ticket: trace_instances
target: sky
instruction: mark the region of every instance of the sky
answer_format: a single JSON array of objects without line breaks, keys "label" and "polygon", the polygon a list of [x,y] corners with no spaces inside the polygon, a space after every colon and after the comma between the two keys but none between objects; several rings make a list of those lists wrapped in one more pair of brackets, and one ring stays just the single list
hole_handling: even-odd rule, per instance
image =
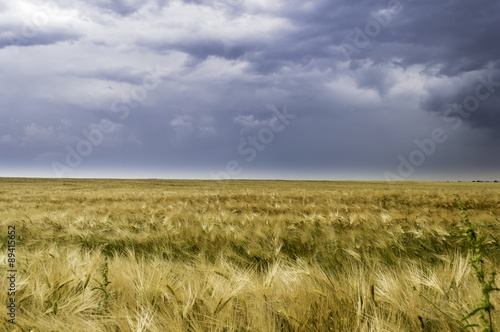
[{"label": "sky", "polygon": [[0,2],[0,176],[235,179],[242,178],[342,180],[500,180],[500,2],[496,0],[358,0],[272,0],[93,0],[20,0]]}]

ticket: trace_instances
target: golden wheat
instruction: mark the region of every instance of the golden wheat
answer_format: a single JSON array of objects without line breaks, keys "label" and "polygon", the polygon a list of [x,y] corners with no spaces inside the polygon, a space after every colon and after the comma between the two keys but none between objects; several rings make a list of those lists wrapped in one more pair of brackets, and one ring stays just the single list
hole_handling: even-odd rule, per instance
[{"label": "golden wheat", "polygon": [[[7,322],[6,309],[0,328],[9,331],[460,331],[461,318],[473,310],[482,293],[468,261],[469,248],[462,232],[464,226],[454,194],[459,194],[485,240],[485,258],[488,265],[500,267],[500,187],[495,183],[350,182],[250,181],[84,180],[0,179],[0,222],[3,228],[1,257],[2,267],[7,270],[7,225],[16,225],[17,302],[16,325]],[[497,308],[494,324],[500,328],[500,296],[492,292],[492,302]],[[0,278],[1,302],[7,304],[8,279]],[[478,323],[473,317],[466,323]]]}]

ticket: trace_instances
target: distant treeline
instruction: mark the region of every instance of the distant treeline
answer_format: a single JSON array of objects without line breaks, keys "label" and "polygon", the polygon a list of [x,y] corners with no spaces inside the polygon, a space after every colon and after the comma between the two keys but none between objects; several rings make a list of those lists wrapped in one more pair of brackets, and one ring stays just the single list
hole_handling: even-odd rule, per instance
[{"label": "distant treeline", "polygon": [[[486,180],[482,181],[484,180],[475,180],[471,181],[456,181],[459,182],[478,182],[493,183],[497,183],[500,181],[496,180],[490,181]],[[453,182],[451,181],[446,181],[449,182]]]}]

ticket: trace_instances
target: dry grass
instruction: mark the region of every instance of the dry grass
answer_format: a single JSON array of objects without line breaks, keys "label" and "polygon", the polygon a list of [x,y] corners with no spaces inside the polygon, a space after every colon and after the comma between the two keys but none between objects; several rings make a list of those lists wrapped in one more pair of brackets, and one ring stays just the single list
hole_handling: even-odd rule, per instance
[{"label": "dry grass", "polygon": [[[7,271],[7,225],[17,225],[17,326],[12,326],[3,319],[0,328],[6,331],[460,331],[459,320],[475,308],[482,292],[470,268],[468,244],[462,234],[463,224],[454,194],[460,195],[479,231],[486,238],[485,257],[488,264],[500,267],[500,185],[492,183],[411,183],[248,181],[214,182],[210,181],[0,179],[0,222],[3,226],[1,263]],[[497,308],[494,324],[500,328],[500,296],[492,293],[492,302]],[[0,289],[7,290],[7,278],[0,278]],[[1,290],[0,300],[7,304],[7,293]],[[103,288],[105,277],[112,283]],[[102,272],[106,261],[108,272]]]}]

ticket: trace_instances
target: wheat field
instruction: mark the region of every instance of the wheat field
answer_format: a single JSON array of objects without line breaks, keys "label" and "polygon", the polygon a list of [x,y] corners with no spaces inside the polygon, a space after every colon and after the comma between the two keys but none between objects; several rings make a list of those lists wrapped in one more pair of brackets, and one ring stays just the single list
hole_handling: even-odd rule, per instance
[{"label": "wheat field", "polygon": [[[500,185],[495,183],[249,181],[38,179],[0,178],[1,263],[4,271],[8,270],[8,226],[16,226],[16,324],[9,323],[7,313],[9,279],[0,278],[1,302],[5,303],[1,331],[392,331],[462,331],[467,324],[481,324],[477,315],[462,321],[478,304],[482,289],[470,265],[471,248],[464,235],[465,223],[454,195],[459,194],[484,243],[485,267],[500,269]],[[500,292],[492,292],[491,299],[496,308],[492,321],[500,329]]]}]

